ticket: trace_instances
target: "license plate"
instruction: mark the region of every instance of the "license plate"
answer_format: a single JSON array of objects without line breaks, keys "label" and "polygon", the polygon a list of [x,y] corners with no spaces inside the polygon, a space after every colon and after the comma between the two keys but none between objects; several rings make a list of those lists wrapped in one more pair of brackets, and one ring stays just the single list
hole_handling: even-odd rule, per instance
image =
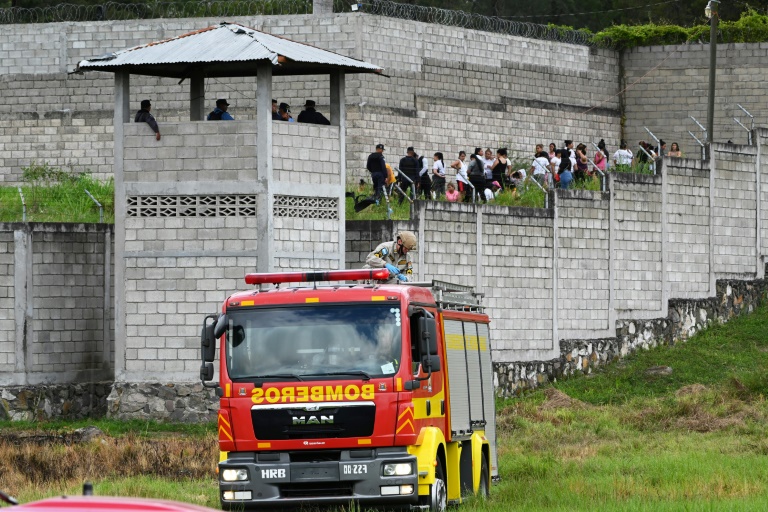
[{"label": "license plate", "polygon": [[368,475],[368,464],[342,464],[342,474],[346,476],[363,475]]}]

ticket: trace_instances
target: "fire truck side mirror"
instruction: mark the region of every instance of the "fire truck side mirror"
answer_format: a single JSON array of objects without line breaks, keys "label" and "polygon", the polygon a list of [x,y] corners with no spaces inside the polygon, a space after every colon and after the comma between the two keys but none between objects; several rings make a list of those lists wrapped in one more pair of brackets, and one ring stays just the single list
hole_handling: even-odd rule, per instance
[{"label": "fire truck side mirror", "polygon": [[[201,339],[202,361],[204,362],[213,362],[215,358],[216,345],[214,335],[216,317],[213,315],[208,315],[205,319],[201,331]],[[214,321],[209,323],[209,319]]]},{"label": "fire truck side mirror", "polygon": [[438,346],[436,330],[436,323],[434,317],[427,317],[423,316],[419,318],[419,336],[420,350],[422,355],[438,355]]},{"label": "fire truck side mirror", "polygon": [[200,370],[200,377],[201,381],[205,382],[212,381],[214,374],[214,367],[212,362],[206,362],[201,365]]}]

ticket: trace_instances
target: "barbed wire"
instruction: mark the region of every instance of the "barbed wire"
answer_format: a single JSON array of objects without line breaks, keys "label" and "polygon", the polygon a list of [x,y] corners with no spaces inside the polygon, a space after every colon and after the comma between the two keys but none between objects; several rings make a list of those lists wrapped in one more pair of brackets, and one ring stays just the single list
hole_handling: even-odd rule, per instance
[{"label": "barbed wire", "polygon": [[54,6],[27,8],[13,7],[0,9],[0,24],[14,24],[121,20],[198,17],[236,17],[240,16],[308,14],[312,12],[312,0],[191,0],[193,1],[175,2],[130,3],[110,2],[94,5],[59,4]]},{"label": "barbed wire", "polygon": [[[359,10],[366,13],[401,19],[437,24],[535,39],[554,41],[578,45],[608,47],[612,45],[608,42],[595,43],[589,33],[562,27],[553,26],[488,16],[462,11],[399,3],[389,0],[358,0]],[[350,11],[353,2],[346,2],[342,0],[334,0],[335,8],[338,12]]]},{"label": "barbed wire", "polygon": [[[143,19],[208,17],[225,18],[264,15],[292,15],[312,13],[312,0],[192,0],[179,2],[125,3],[111,2],[95,5],[60,4],[53,6],[29,8],[12,7],[0,9],[0,24],[101,21]],[[482,15],[463,11],[399,3],[388,0],[333,0],[334,12],[351,12],[353,4],[358,7],[358,11],[388,17],[530,38],[582,45],[607,47],[608,43],[595,43],[589,34],[576,30]]]}]

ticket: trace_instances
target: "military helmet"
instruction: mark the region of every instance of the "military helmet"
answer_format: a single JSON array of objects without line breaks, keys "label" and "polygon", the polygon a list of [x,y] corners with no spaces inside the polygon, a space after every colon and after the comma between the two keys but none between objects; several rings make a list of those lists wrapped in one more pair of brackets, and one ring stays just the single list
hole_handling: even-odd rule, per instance
[{"label": "military helmet", "polygon": [[409,250],[415,250],[417,247],[417,236],[413,232],[409,231],[402,231],[398,233],[398,237],[401,241],[404,247]]}]

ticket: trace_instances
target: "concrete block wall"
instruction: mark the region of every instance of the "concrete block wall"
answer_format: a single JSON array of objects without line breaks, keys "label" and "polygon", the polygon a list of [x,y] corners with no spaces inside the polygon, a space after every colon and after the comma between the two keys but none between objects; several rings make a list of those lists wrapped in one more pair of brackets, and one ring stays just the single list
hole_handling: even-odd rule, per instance
[{"label": "concrete block wall", "polygon": [[638,314],[648,313],[655,318],[664,312],[662,286],[663,282],[662,269],[662,208],[663,196],[661,175],[649,176],[618,173],[611,175],[610,187],[613,201],[612,227],[613,273],[615,294],[614,306],[620,319],[625,316],[638,319]]},{"label": "concrete block wall", "polygon": [[759,190],[758,196],[761,214],[757,216],[759,224],[758,234],[760,239],[760,243],[762,260],[762,264],[768,263],[768,130],[761,128],[756,131],[755,137],[758,146],[758,160],[759,174],[760,178],[758,182]]},{"label": "concrete block wall", "polygon": [[112,378],[114,366],[114,278],[113,226],[102,224],[76,224],[0,223],[0,307],[5,313],[0,321],[0,385],[30,385],[96,381]]},{"label": "concrete block wall", "polygon": [[477,210],[476,205],[457,203],[444,203],[437,207],[424,203],[418,215],[422,222],[419,227],[419,234],[423,233],[419,253],[423,255],[423,260],[416,270],[419,280],[430,281],[434,279],[445,280],[461,285],[478,287],[480,277],[478,273],[478,237],[482,237],[482,229],[478,229]]},{"label": "concrete block wall", "polygon": [[339,153],[340,149],[339,134],[339,128],[335,126],[314,125],[299,123],[273,122],[273,178],[278,181],[286,183],[292,183],[334,185],[340,185],[340,166]]},{"label": "concrete block wall", "polygon": [[113,366],[112,337],[104,338],[104,325],[106,321],[108,333],[113,332],[112,303],[114,299],[112,285],[108,290],[110,294],[105,308],[105,264],[114,260],[111,253],[108,260],[104,250],[113,251],[112,243],[105,239],[104,233],[96,230],[73,232],[66,229],[60,232],[43,232],[34,235],[32,248],[34,300],[35,313],[32,328],[31,360],[28,364],[28,371],[34,373],[45,373],[49,379],[64,381],[79,373],[87,374],[94,369],[99,375]]},{"label": "concrete block wall", "polygon": [[[240,17],[228,20],[384,66],[388,77],[350,74],[347,78],[347,163],[349,180],[367,176],[363,170],[367,155],[379,140],[392,147],[391,158],[400,157],[408,145],[417,145],[424,154],[442,150],[447,156],[476,145],[496,147],[504,145],[528,158],[534,143],[562,142],[564,138],[618,142],[619,131],[617,53],[578,46],[354,13],[313,16]],[[101,179],[112,175],[111,144],[114,77],[108,73],[92,72],[82,76],[66,74],[81,60],[219,23],[220,19],[197,18],[18,25],[0,37],[1,62],[0,77],[6,92],[0,100],[0,112],[23,117],[0,129],[0,182],[17,183],[21,168],[35,158],[56,165],[87,169]],[[188,122],[189,82],[150,77],[131,77],[130,108],[135,113],[141,99],[150,98],[164,136],[170,123]],[[316,99],[320,111],[328,115],[329,81],[328,76],[274,77],[274,99],[290,103],[296,117],[307,99]],[[255,78],[207,79],[206,96],[210,109],[216,97],[228,97],[236,120],[253,120],[255,113]],[[24,68],[19,67],[14,56],[17,48],[25,52]],[[553,64],[567,62],[567,67]]]},{"label": "concrete block wall", "polygon": [[665,161],[664,173],[667,195],[667,232],[665,264],[670,296],[678,298],[701,298],[710,296],[711,257],[710,248],[710,176],[709,163],[694,159],[686,159],[670,158]]},{"label": "concrete block wall", "polygon": [[757,252],[757,168],[756,164],[757,148],[753,146],[714,144],[715,171],[712,208],[714,267],[721,278],[735,278],[754,277],[756,272]]},{"label": "concrete block wall", "polygon": [[340,243],[339,234],[340,219],[320,219],[293,217],[275,217],[274,222],[274,248],[276,255],[276,268],[289,270],[332,270],[339,269],[340,265],[337,249]]},{"label": "concrete block wall", "polygon": [[610,304],[611,300],[610,263],[610,194],[588,191],[558,191],[556,202],[556,224],[557,294],[558,334],[562,339],[596,337],[598,333],[612,332]]},{"label": "concrete block wall", "polygon": [[146,123],[131,123],[125,125],[124,149],[125,153],[124,175],[126,182],[197,182],[254,180],[256,175],[256,124],[251,121],[217,122],[164,123],[160,128],[162,138],[157,142],[155,135]]},{"label": "concrete block wall", "polygon": [[554,224],[551,210],[493,207],[482,207],[482,258],[481,262],[482,290],[485,294],[484,303],[490,307],[493,320],[492,346],[496,360],[511,360],[521,357],[542,359],[554,349],[553,336],[554,321],[553,312],[555,262],[553,257],[554,245]]},{"label": "concrete block wall", "polygon": [[[690,136],[688,129],[703,140],[701,130],[687,117],[691,115],[706,126],[709,79],[709,44],[691,44],[645,47],[635,48],[624,53],[622,61],[625,74],[623,86],[633,85],[625,94],[625,124],[623,132],[635,151],[638,140],[648,140],[647,127],[667,143],[678,142],[687,157],[700,158],[700,147]],[[758,120],[768,118],[768,106],[764,98],[764,84],[768,76],[768,43],[743,44],[718,44],[714,142],[747,143],[747,132],[732,121],[735,116],[746,126],[750,126],[749,119],[736,105],[741,104]]]},{"label": "concrete block wall", "polygon": [[14,278],[15,274],[14,249],[14,234],[12,230],[0,230],[0,311],[6,312],[0,319],[0,374],[9,374],[13,372],[16,364],[16,349],[15,300]]}]

